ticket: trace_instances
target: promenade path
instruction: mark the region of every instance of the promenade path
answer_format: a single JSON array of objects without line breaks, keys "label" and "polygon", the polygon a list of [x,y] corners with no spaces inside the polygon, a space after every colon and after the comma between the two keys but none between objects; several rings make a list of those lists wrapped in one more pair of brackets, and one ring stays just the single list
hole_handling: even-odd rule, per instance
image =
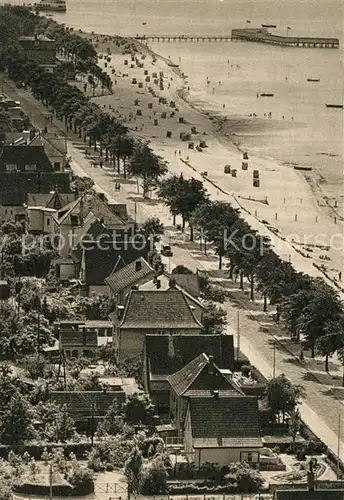
[{"label": "promenade path", "polygon": [[[230,298],[225,304],[228,317],[228,333],[232,333],[237,340],[236,326],[239,310],[240,338],[240,349],[266,377],[272,376],[273,352],[272,344],[276,342],[276,374],[284,373],[294,383],[301,383],[306,388],[306,396],[301,406],[301,414],[304,421],[316,435],[320,437],[328,447],[344,461],[344,444],[343,433],[338,437],[338,426],[340,415],[344,415],[343,399],[344,391],[340,386],[341,372],[336,364],[331,364],[331,377],[324,372],[323,360],[313,362],[308,359],[302,364],[298,361],[294,346],[283,335],[278,326],[272,321],[271,312],[263,313],[260,301],[253,303],[248,301],[247,294],[238,289],[236,284],[221,278],[223,285],[230,289]],[[210,250],[205,257],[196,245],[186,241],[183,235],[174,229],[167,208],[156,201],[144,202],[136,192],[136,182],[132,181],[121,182],[121,192],[115,192],[116,176],[111,168],[93,168],[83,152],[85,148],[74,134],[69,134],[69,152],[73,159],[72,167],[77,175],[86,175],[93,178],[97,188],[107,193],[109,197],[119,203],[127,203],[129,211],[140,222],[151,216],[158,216],[164,223],[173,248],[174,255],[171,260],[166,262],[170,269],[181,263],[193,270],[201,269],[209,271],[214,274],[218,266],[217,258]],[[65,130],[64,125],[55,119],[53,124],[47,122],[48,111],[28,93],[11,85],[3,78],[3,91],[11,97],[21,101],[23,107],[30,116],[34,124],[42,129],[46,124],[51,132],[60,132]],[[288,255],[295,268],[313,275],[317,275],[316,269],[312,266],[287,243],[283,242],[281,253]],[[199,174],[186,166],[171,150],[163,153],[167,158],[171,172],[183,174],[190,177],[200,178]],[[233,203],[233,197],[225,194],[211,184],[207,185],[211,198]],[[247,221],[256,229],[267,235],[268,230],[253,217],[247,215]],[[271,232],[272,243],[274,244],[274,236]]]}]

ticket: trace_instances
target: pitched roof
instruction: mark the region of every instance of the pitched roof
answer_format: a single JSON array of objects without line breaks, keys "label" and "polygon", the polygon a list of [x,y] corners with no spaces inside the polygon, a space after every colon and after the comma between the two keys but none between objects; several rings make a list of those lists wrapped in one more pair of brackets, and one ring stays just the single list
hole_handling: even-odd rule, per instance
[{"label": "pitched roof", "polygon": [[67,154],[67,142],[65,137],[58,136],[50,134],[45,134],[39,133],[30,141],[29,146],[38,145],[43,145],[48,157],[50,153],[64,156]]},{"label": "pitched roof", "polygon": [[176,373],[168,376],[167,379],[173,389],[177,395],[191,396],[204,395],[211,395],[213,390],[226,390],[227,395],[230,391],[233,395],[238,394],[243,395],[242,391],[237,384],[224,376],[214,362],[212,358],[210,358],[204,353],[202,353]]},{"label": "pitched roof", "polygon": [[94,416],[105,416],[105,415],[115,400],[120,404],[125,402],[125,392],[121,390],[115,391],[53,391],[49,394],[52,401],[59,405],[66,405],[68,413],[75,418],[90,417],[92,416],[92,404],[94,409]]},{"label": "pitched roof", "polygon": [[199,278],[197,274],[172,274],[168,277],[171,279],[174,279],[176,284],[183,288],[185,290],[194,297],[197,298],[200,294],[200,287]]},{"label": "pitched roof", "polygon": [[59,210],[68,204],[75,200],[75,193],[60,193],[57,191],[53,191],[49,193],[27,193],[27,206],[40,206],[44,207],[53,208]]},{"label": "pitched roof", "polygon": [[218,398],[189,398],[189,407],[191,422],[191,427],[194,447],[201,447],[217,448],[223,446],[231,447],[236,446],[246,446],[251,447],[262,446],[262,441],[260,435],[260,430],[258,406],[258,401],[256,397],[246,396],[222,396],[220,393]]},{"label": "pitched roof", "polygon": [[127,228],[127,223],[116,214],[114,210],[94,192],[87,193],[84,193],[73,202],[63,208],[57,218],[58,220],[58,224],[63,224],[70,214],[75,213],[79,214],[84,218],[92,211],[95,216],[103,222],[105,226],[118,227]]},{"label": "pitched roof", "polygon": [[53,168],[47,156],[44,151],[44,147],[39,145],[40,146],[32,146],[22,145],[18,146],[14,145],[4,145],[0,153],[0,162],[2,165],[7,164],[37,164],[38,170],[45,171],[53,171]]},{"label": "pitched roof", "polygon": [[[162,291],[164,290],[168,290],[172,288],[182,291],[191,302],[195,303],[199,307],[205,309],[204,305],[199,301],[193,293],[195,293],[196,288],[194,288],[192,294],[185,288],[181,285],[176,282],[171,287],[171,279],[174,279],[174,275],[164,274],[159,275],[156,280],[151,280],[145,283],[139,285],[139,290],[158,290]],[[156,287],[159,282],[159,288]],[[190,286],[188,288],[190,291]]]},{"label": "pitched roof", "polygon": [[176,372],[182,368],[195,358],[204,352],[208,355],[212,355],[216,364],[220,368],[233,369],[234,361],[234,355],[233,336],[221,334],[215,335],[161,335],[157,335],[147,334],[145,341],[145,350],[149,363],[151,374],[171,374]]},{"label": "pitched roof", "polygon": [[67,329],[61,329],[59,336],[60,344],[61,348],[76,347],[78,346],[87,348],[88,347],[95,348],[98,346],[97,337],[97,332],[90,330],[83,331],[74,329],[72,325]]},{"label": "pitched roof", "polygon": [[196,318],[187,302],[185,295],[180,290],[154,291],[141,291],[131,290],[127,299],[122,321],[120,325],[121,328],[173,329],[198,329],[203,328],[201,324]]},{"label": "pitched roof", "polygon": [[146,260],[141,257],[138,260],[134,261],[119,270],[115,270],[105,279],[105,283],[109,286],[114,295],[118,293],[122,290],[136,284],[138,281],[150,276],[154,273],[154,269],[150,266]]},{"label": "pitched roof", "polygon": [[141,257],[145,258],[147,257],[148,249],[141,249],[133,244],[129,238],[122,248],[116,239],[112,240],[101,239],[102,246],[93,244],[88,248],[84,245],[85,282],[89,285],[103,285],[106,279],[112,271],[119,258],[121,262],[124,261],[127,265]]}]

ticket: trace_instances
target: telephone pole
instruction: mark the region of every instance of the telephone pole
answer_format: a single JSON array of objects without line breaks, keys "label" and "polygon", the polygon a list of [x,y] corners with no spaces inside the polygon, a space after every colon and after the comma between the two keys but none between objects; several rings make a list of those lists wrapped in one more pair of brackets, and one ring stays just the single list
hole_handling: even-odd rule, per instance
[{"label": "telephone pole", "polygon": [[340,411],[338,421],[338,442],[337,455],[338,459],[337,460],[337,479],[340,479],[340,460],[341,442],[341,427],[342,411]]},{"label": "telephone pole", "polygon": [[237,361],[239,360],[240,350],[240,314],[238,310],[237,312]]},{"label": "telephone pole", "polygon": [[94,432],[95,434],[94,419],[95,407],[94,403],[92,403],[91,410],[91,444],[93,447],[94,441]]},{"label": "telephone pole", "polygon": [[54,499],[53,498],[53,465],[54,464],[50,463],[49,468],[49,491],[50,495],[49,496],[50,500]]},{"label": "telephone pole", "polygon": [[277,377],[276,376],[276,341],[274,337],[273,350],[273,378]]}]

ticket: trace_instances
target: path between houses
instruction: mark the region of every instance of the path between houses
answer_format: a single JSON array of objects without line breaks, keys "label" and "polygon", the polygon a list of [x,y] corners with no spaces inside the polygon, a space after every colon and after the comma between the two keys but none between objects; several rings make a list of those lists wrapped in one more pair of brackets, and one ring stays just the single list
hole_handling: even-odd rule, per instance
[{"label": "path between houses", "polygon": [[[217,258],[209,252],[209,256],[204,256],[197,248],[183,241],[181,235],[172,227],[172,221],[167,208],[158,202],[144,203],[136,191],[136,182],[121,180],[121,192],[115,192],[115,182],[118,180],[112,169],[93,168],[84,154],[85,147],[75,134],[69,134],[68,150],[73,160],[71,166],[77,175],[86,175],[94,179],[97,189],[101,190],[118,203],[127,203],[129,213],[139,222],[156,215],[164,223],[173,246],[173,258],[166,263],[171,267],[182,264],[195,271],[197,269],[214,270],[218,267]],[[302,366],[284,349],[279,349],[279,343],[276,352],[276,374],[283,373],[294,383],[300,383],[305,387],[307,395],[301,407],[301,414],[304,421],[315,434],[320,437],[335,454],[339,453],[340,458],[344,461],[344,441],[342,435],[338,445],[338,424],[340,412],[344,415],[344,408],[342,402],[344,398],[344,389],[338,388],[334,389],[321,384],[312,377],[307,377],[307,370]],[[238,309],[240,316],[240,349],[262,373],[266,377],[272,376],[273,350],[270,342],[277,327],[271,324],[268,314],[260,313],[257,320],[257,307],[247,307],[247,301],[240,301],[240,293],[232,289],[233,299],[226,302],[225,306],[228,317],[228,332],[233,334],[236,340],[236,329]],[[20,100],[36,127],[43,129],[46,124],[51,132],[64,132],[64,125],[54,118],[54,124],[48,123],[46,117],[50,113],[28,93],[11,85],[3,78],[3,91],[13,98]],[[314,269],[309,269],[309,264],[296,253],[287,243],[283,251],[290,252],[292,261],[296,268],[314,275]],[[175,173],[185,173],[185,165],[171,156],[169,169]],[[209,186],[209,191],[213,199],[229,200],[217,190]],[[198,177],[192,170],[186,175]],[[261,231],[263,230],[255,224],[251,225]],[[271,331],[270,336],[266,330]]]}]

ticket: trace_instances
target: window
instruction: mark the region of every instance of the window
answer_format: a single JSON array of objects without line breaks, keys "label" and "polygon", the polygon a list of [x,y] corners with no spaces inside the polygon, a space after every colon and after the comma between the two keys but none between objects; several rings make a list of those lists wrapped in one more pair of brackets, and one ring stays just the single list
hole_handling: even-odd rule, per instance
[{"label": "window", "polygon": [[158,334],[160,335],[164,335],[166,332],[163,330],[158,330]]},{"label": "window", "polygon": [[60,162],[54,162],[54,169],[55,171],[59,171],[60,169]]},{"label": "window", "polygon": [[72,353],[72,357],[74,358],[78,358],[78,350],[73,350]]},{"label": "window", "polygon": [[15,164],[6,164],[6,171],[17,171],[17,165]]},{"label": "window", "polygon": [[50,226],[50,218],[47,218],[47,226]]},{"label": "window", "polygon": [[259,453],[257,452],[241,452],[240,457],[241,462],[254,463],[258,463],[259,461]]},{"label": "window", "polygon": [[36,171],[37,169],[37,168],[36,164],[28,164],[30,165],[25,165],[25,171]]},{"label": "window", "polygon": [[112,328],[108,328],[107,331],[107,335],[108,337],[112,337],[113,333],[113,332]]}]

